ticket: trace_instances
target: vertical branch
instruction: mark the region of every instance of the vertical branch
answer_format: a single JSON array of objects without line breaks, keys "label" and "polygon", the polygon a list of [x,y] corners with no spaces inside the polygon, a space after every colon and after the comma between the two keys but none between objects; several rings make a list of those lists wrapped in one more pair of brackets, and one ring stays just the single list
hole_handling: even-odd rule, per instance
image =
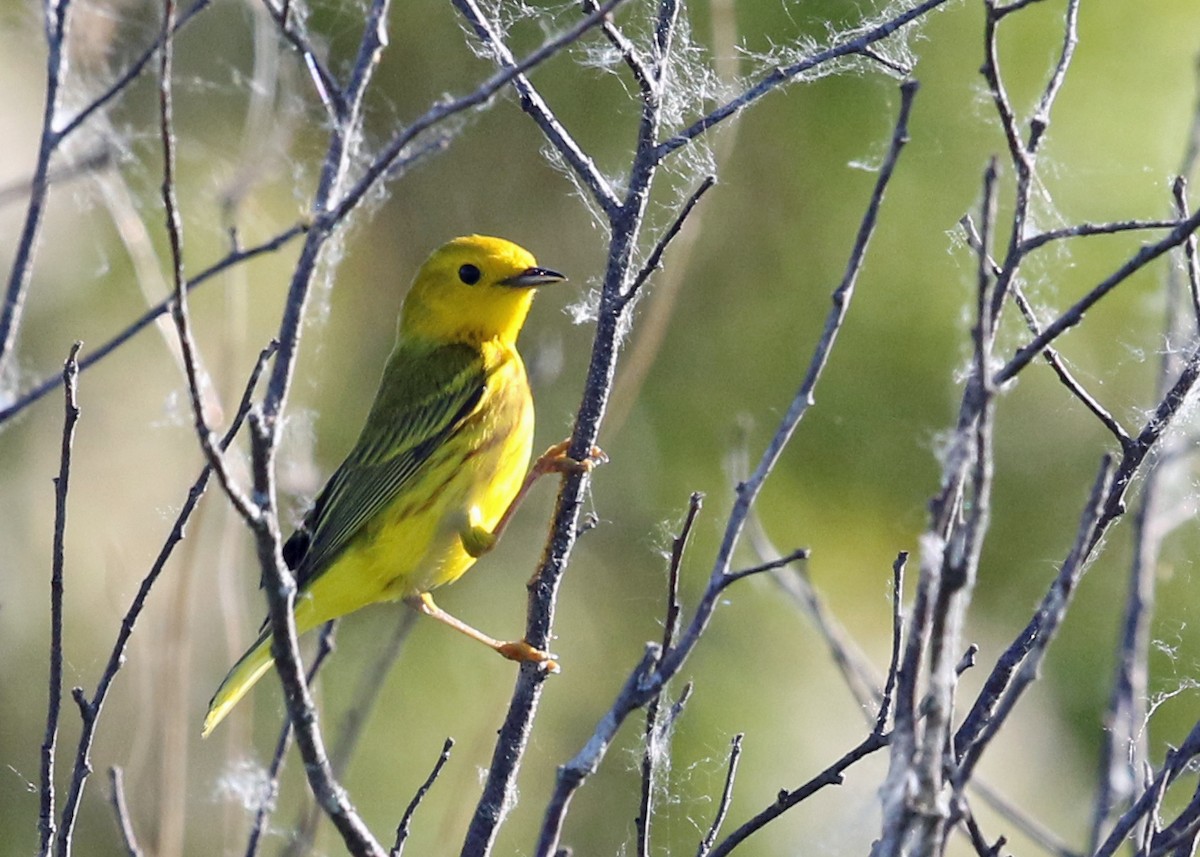
[{"label": "vertical branch", "polygon": [[[932,855],[942,852],[951,812],[946,779],[951,766],[949,752],[963,620],[974,586],[989,516],[992,466],[991,437],[995,388],[990,376],[990,361],[996,330],[994,290],[999,288],[990,263],[996,200],[997,169],[994,159],[985,171],[982,186],[980,239],[977,254],[976,316],[972,331],[974,343],[972,369],[962,397],[957,423],[942,474],[942,488],[930,503],[930,523],[921,540],[921,570],[911,632],[897,677],[895,729],[891,762],[883,789],[883,835],[871,853],[880,857],[903,854]],[[927,688],[921,696],[919,678],[923,663],[928,667]]]},{"label": "vertical branch", "polygon": [[[99,716],[117,675],[125,663],[129,642],[151,592],[164,569],[175,548],[184,537],[184,529],[201,497],[205,492],[213,468],[210,464],[204,468],[192,485],[165,542],[122,619],[121,627],[95,691],[89,700],[81,688],[74,688],[73,696],[79,708],[83,723],[77,746],[71,779],[61,816],[62,820],[56,839],[55,852],[60,857],[67,857],[70,853],[73,832],[86,783],[92,771],[90,752],[95,736]],[[227,447],[241,427],[249,408],[250,398],[268,359],[275,352],[272,345],[262,351],[248,381],[239,409],[221,442],[221,449]]]},{"label": "vertical branch", "polygon": [[64,569],[65,563],[65,539],[70,470],[75,427],[80,413],[78,406],[78,353],[83,343],[76,341],[72,347],[64,366],[63,375],[65,399],[59,475],[55,479],[55,515],[50,595],[51,629],[49,672],[49,693],[46,728],[41,750],[40,810],[39,820],[39,856],[49,855],[56,831],[54,770],[62,692]]},{"label": "vertical branch", "polygon": [[315,799],[337,829],[348,851],[356,857],[382,857],[387,854],[362,821],[347,795],[334,776],[317,723],[317,713],[305,677],[300,656],[293,612],[296,584],[282,557],[282,541],[276,508],[275,463],[275,435],[260,410],[252,409],[249,419],[254,493],[259,514],[253,526],[259,563],[264,575],[264,588],[268,602],[268,622],[271,629],[271,651],[283,690],[287,711],[295,732],[295,739],[305,764],[305,773]]},{"label": "vertical branch", "polygon": [[51,160],[61,141],[61,133],[56,127],[61,88],[67,68],[67,38],[72,5],[70,0],[45,0],[43,25],[47,43],[46,89],[37,159],[30,185],[29,203],[0,311],[0,380],[6,376],[15,344],[26,294],[32,274],[33,260],[43,220],[50,181]]},{"label": "vertical branch", "polygon": [[[1166,438],[1163,452],[1148,469],[1133,521],[1133,553],[1113,681],[1105,717],[1100,756],[1099,784],[1095,798],[1089,844],[1095,852],[1111,813],[1132,797],[1138,786],[1138,774],[1146,768],[1148,756],[1146,728],[1150,630],[1155,603],[1155,578],[1163,543],[1171,529],[1170,505],[1163,491],[1168,469],[1178,465],[1180,453],[1193,441],[1185,434]],[[1157,394],[1162,399],[1181,369],[1180,348],[1195,345],[1200,314],[1200,291],[1196,269],[1196,237],[1191,234],[1184,243],[1182,272],[1172,267],[1167,274],[1164,325],[1165,345],[1158,369]],[[1188,218],[1187,177],[1195,168],[1196,150],[1190,144],[1186,149],[1181,171],[1173,186],[1175,213],[1180,221]],[[1192,134],[1200,124],[1200,104],[1193,115]]]},{"label": "vertical branch", "polygon": [[[259,800],[247,842],[245,857],[254,857],[258,852],[264,831],[274,809],[279,788],[279,778],[287,751],[291,744],[292,726],[290,719],[285,719],[278,736],[275,750],[268,768],[265,786]],[[337,622],[331,621],[323,624],[318,640],[317,649],[307,675],[307,682],[311,686],[322,666],[334,648],[334,636]]]},{"label": "vertical branch", "polygon": [[[660,723],[659,712],[664,686],[647,704],[643,739],[645,743],[641,763],[641,791],[638,816],[635,820],[637,857],[647,857],[650,853],[650,833],[653,811],[653,800],[656,783],[656,772],[661,763],[663,737],[671,723]],[[695,491],[690,497],[688,509],[680,533],[673,539],[668,568],[667,609],[661,646],[663,651],[669,651],[678,632],[681,607],[679,599],[679,579],[683,556],[697,517],[703,505],[703,495]]]}]

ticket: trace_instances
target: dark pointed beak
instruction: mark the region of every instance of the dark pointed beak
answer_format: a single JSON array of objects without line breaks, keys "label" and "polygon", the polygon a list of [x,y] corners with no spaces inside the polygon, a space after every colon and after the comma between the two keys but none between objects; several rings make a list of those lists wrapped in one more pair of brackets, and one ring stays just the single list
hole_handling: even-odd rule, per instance
[{"label": "dark pointed beak", "polygon": [[501,281],[500,285],[522,288],[536,287],[552,283],[565,281],[567,277],[560,273],[547,268],[537,267],[531,267],[514,276]]}]

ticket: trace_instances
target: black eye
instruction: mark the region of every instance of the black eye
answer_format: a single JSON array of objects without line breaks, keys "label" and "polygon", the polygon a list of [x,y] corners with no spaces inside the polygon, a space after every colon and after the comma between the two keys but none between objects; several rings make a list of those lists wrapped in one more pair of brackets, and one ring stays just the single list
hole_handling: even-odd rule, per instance
[{"label": "black eye", "polygon": [[479,268],[471,264],[465,264],[459,268],[458,275],[461,281],[468,285],[473,285],[479,282],[482,275]]}]

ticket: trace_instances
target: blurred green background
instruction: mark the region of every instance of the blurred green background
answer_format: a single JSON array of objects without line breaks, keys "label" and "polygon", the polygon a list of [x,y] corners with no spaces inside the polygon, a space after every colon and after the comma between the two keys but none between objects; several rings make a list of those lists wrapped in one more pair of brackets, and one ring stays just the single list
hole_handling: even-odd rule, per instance
[{"label": "blurred green background", "polygon": [[[496,854],[530,854],[556,766],[578,751],[662,620],[668,546],[693,490],[708,496],[684,570],[683,596],[689,608],[704,588],[742,449],[756,458],[799,384],[884,154],[899,101],[895,80],[859,69],[774,92],[713,135],[720,179],[638,307],[601,444],[613,459],[595,477],[589,507],[600,523],[579,542],[563,587],[554,645],[565,671],[548,683],[512,810]],[[916,551],[944,430],[953,422],[965,363],[975,265],[954,224],[978,204],[983,166],[1005,149],[981,75],[983,7],[971,0],[932,15],[909,42],[920,87],[904,151],[844,330],[812,409],[759,503],[762,525],[781,549],[811,546],[808,574],[882,674],[889,653],[891,562],[899,550]],[[571,317],[603,272],[606,238],[566,178],[545,163],[539,133],[509,92],[464,121],[450,149],[390,184],[353,221],[319,283],[293,388],[279,481],[295,515],[353,443],[394,335],[394,317],[415,266],[448,237],[473,231],[507,236],[572,278],[539,298],[522,342],[537,396],[539,448],[567,435],[587,363],[592,327]],[[205,701],[264,613],[248,537],[214,488],[209,490],[144,614],[102,720],[77,838],[80,854],[121,854],[107,794],[106,768],[124,766],[133,822],[149,854],[241,853],[249,814],[242,804],[270,752],[282,709],[271,679],[209,741],[197,738]],[[866,725],[809,622],[768,578],[733,587],[685,672],[696,689],[677,727],[654,828],[655,854],[692,853],[711,820],[733,734],[747,735],[727,830],[818,772],[866,734]],[[180,374],[161,333],[148,329],[82,378],[67,540],[65,683],[93,690],[124,614],[201,465]],[[250,4],[222,3],[204,12],[178,39],[176,108],[187,267],[194,273],[226,252],[230,225],[248,246],[296,223],[311,192],[328,130],[303,69]],[[1191,117],[1200,18],[1193,0],[1082,4],[1079,50],[1058,102],[1041,166],[1040,226],[1165,215]],[[146,76],[75,141],[72,157],[112,146],[115,167],[56,185],[36,263],[12,390],[58,372],[73,340],[96,347],[165,293],[153,271],[165,271],[154,82]],[[430,622],[419,622],[383,688],[345,782],[374,832],[385,841],[448,735],[458,742],[450,763],[416,817],[408,854],[457,854],[513,683],[514,667]],[[994,514],[966,639],[981,645],[980,666],[964,678],[964,704],[1030,611],[1065,555],[1107,436],[1043,366],[1035,366],[999,403]],[[55,393],[0,428],[0,855],[36,850],[38,750],[44,726],[54,474],[58,471],[62,397]],[[1085,834],[1129,556],[1127,523],[1121,525],[1088,575],[1043,676],[983,763],[987,780],[1078,848]],[[1162,264],[1126,282],[1061,343],[1077,375],[1131,428],[1151,406],[1161,344]],[[492,67],[474,56],[449,4],[398,4],[373,97],[365,153],[444,94],[468,92]],[[291,245],[197,289],[192,304],[202,349],[228,413],[256,355],[275,331],[296,248]],[[727,6],[689,5],[694,68],[760,77],[765,53],[856,24],[872,3],[753,1]],[[1172,536],[1160,575],[1151,693],[1184,692],[1163,703],[1148,726],[1157,757],[1193,723],[1200,627],[1192,561],[1198,538],[1190,523]],[[609,177],[624,176],[638,118],[626,74],[598,64],[596,35],[533,74],[549,103]],[[875,793],[887,762],[881,753],[750,840],[738,854],[863,854],[879,828]],[[438,600],[449,611],[501,638],[520,633],[527,579],[542,548],[554,487],[539,485],[498,550]],[[40,118],[45,48],[33,6],[0,4],[0,186],[31,173]],[[632,852],[642,726],[635,717],[573,805],[563,841],[582,855]],[[83,104],[154,37],[157,7],[114,0],[77,5],[68,104]],[[1103,278],[1138,246],[1128,234],[1045,249],[1025,271],[1027,290],[1048,316]],[[1058,54],[1065,3],[1046,0],[1004,22],[1001,55],[1014,104],[1026,116]],[[326,724],[335,729],[402,610],[379,606],[345,621],[320,685]],[[347,71],[361,27],[360,5],[318,3],[309,24],[338,74]],[[292,759],[266,849],[278,853],[305,790]],[[513,24],[512,44],[525,51],[576,14],[558,6]],[[657,228],[696,179],[680,162],[663,180],[650,209]],[[24,212],[20,192],[2,197],[0,257],[7,272]],[[68,768],[78,728],[70,701],[64,706],[59,772]],[[1180,510],[1195,505],[1194,477],[1180,472],[1172,486]],[[1031,848],[1011,826],[985,814],[985,831]],[[619,19],[637,34],[648,4],[633,0]],[[1026,339],[1014,324],[1002,340],[1009,353]],[[317,853],[338,853],[340,844],[323,829]],[[1011,198],[1011,169],[1003,170],[1002,223]]]}]

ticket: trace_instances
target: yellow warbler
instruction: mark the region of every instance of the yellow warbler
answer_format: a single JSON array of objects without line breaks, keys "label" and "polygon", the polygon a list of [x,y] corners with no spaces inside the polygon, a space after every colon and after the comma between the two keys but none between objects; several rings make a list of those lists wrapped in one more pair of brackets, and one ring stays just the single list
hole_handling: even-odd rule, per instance
[{"label": "yellow warbler", "polygon": [[[525,489],[539,473],[588,466],[565,458],[565,443],[551,448],[527,477],[535,415],[524,366],[514,345],[532,302],[534,287],[565,280],[562,274],[537,266],[534,257],[520,246],[498,238],[472,236],[455,239],[433,253],[417,273],[401,311],[396,345],[386,365],[376,398],[355,446],[327,483],[300,527],[284,545],[283,556],[299,584],[294,613],[298,634],[375,602],[400,600],[486,644],[512,660],[536,662],[552,672],[558,668],[552,657],[523,641],[500,643],[440,610],[428,593],[458,578],[494,544]],[[206,737],[272,664],[269,629],[264,629],[255,643],[233,667],[210,702],[202,731]]]}]

